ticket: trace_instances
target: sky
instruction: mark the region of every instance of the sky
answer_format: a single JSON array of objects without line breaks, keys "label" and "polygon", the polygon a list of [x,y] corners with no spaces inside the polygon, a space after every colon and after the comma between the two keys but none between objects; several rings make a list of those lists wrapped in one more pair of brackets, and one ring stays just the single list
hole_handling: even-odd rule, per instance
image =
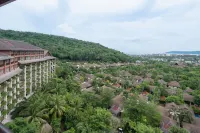
[{"label": "sky", "polygon": [[161,53],[170,51],[181,50],[181,51],[200,50],[200,0],[18,0],[0,8],[0,29],[8,29],[22,31],[28,31],[58,35],[89,41],[96,42],[108,47],[130,54],[144,54]]}]

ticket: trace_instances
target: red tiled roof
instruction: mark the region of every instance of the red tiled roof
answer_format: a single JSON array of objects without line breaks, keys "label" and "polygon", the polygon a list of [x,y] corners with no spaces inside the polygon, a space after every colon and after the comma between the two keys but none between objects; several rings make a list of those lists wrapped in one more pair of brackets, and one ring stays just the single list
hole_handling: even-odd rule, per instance
[{"label": "red tiled roof", "polygon": [[22,41],[17,41],[4,39],[0,39],[0,50],[10,50],[14,51],[18,50],[22,51],[26,50],[24,51],[44,51],[44,50],[38,47]]},{"label": "red tiled roof", "polygon": [[115,105],[111,108],[116,111],[117,110],[119,109],[119,106]]}]

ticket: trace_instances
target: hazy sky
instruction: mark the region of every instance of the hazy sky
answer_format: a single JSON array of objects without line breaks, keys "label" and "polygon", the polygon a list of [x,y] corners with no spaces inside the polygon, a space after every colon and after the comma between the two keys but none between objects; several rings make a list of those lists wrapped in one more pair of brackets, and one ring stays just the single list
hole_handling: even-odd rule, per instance
[{"label": "hazy sky", "polygon": [[24,31],[31,31],[65,36],[89,41],[98,42],[108,47],[116,49],[130,54],[149,53],[160,53],[173,50],[200,50],[200,0],[18,0],[10,4],[0,8],[0,28]]}]

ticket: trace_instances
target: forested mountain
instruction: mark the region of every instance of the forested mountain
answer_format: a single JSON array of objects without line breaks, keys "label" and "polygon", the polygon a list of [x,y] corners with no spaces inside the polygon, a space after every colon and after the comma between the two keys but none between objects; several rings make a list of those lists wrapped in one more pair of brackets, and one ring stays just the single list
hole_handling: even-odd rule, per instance
[{"label": "forested mountain", "polygon": [[37,33],[27,32],[23,32],[8,30],[0,30],[0,38],[4,38],[24,41],[40,47],[48,50],[56,57],[60,59],[63,59],[75,61],[94,61],[115,62],[125,62],[130,61],[133,59],[127,55],[115,50],[111,49],[110,49],[99,44],[70,38],[59,36],[50,35]]}]

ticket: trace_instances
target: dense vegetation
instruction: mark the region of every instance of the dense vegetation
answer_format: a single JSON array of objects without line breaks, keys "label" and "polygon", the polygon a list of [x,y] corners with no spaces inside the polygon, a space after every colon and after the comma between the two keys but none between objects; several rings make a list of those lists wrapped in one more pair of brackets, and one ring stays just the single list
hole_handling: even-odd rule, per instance
[{"label": "dense vegetation", "polygon": [[24,41],[40,47],[48,50],[56,57],[60,59],[63,59],[75,61],[93,61],[114,62],[127,62],[132,60],[132,58],[127,55],[115,50],[107,48],[99,44],[90,42],[73,39],[65,37],[49,35],[37,33],[27,32],[21,32],[8,30],[0,30],[0,38],[4,38]]},{"label": "dense vegetation", "polygon": [[[0,30],[0,38],[4,38],[24,41],[48,50],[59,59],[57,68],[56,75],[50,82],[37,89],[34,95],[18,104],[12,114],[13,121],[5,125],[15,133],[51,133],[52,130],[55,133],[104,133],[117,132],[122,128],[124,133],[161,133],[166,126],[169,133],[187,133],[191,129],[186,130],[184,124],[186,123],[198,128],[195,121],[195,115],[200,116],[200,67],[193,64],[176,65],[168,62],[174,60],[174,58],[184,58],[181,56],[170,57],[164,56],[165,62],[160,62],[149,60],[158,56],[145,56],[135,63],[131,64],[127,63],[121,63],[124,65],[118,66],[110,62],[130,62],[134,59],[120,52],[107,48],[99,44],[58,36],[48,35],[36,33]],[[199,58],[187,55],[184,59],[198,63]],[[163,118],[169,118],[175,122],[169,126],[164,124]],[[92,85],[88,88],[82,86],[86,83]],[[112,108],[121,110],[117,113],[113,112]],[[174,86],[169,85],[170,81],[176,82]],[[184,95],[189,96],[189,101]],[[73,61],[68,63],[62,63],[67,61]],[[162,111],[167,109],[167,113]],[[93,64],[87,63],[92,61]],[[170,104],[172,105],[170,109]]]},{"label": "dense vegetation", "polygon": [[[84,73],[86,74],[84,70],[78,70],[66,63],[59,66],[57,73],[57,77],[37,91],[33,96],[18,104],[14,112],[12,112],[13,122],[6,124],[8,127],[16,133],[20,133],[25,132],[29,130],[33,133],[38,133],[42,130],[47,132],[51,127],[55,133],[61,133],[59,132],[70,133],[99,133],[116,132],[119,127],[123,127],[127,132],[135,132],[142,133],[143,131],[147,132],[149,131],[152,133],[161,133],[161,131],[158,127],[161,119],[160,114],[156,111],[154,103],[148,104],[140,99],[141,104],[136,104],[137,102],[136,97],[130,97],[125,98],[126,103],[125,110],[123,117],[123,121],[120,121],[120,119],[112,115],[109,109],[112,104],[112,100],[119,91],[110,89],[97,89],[93,92],[81,91],[80,88],[80,84],[73,79],[77,73]],[[97,75],[100,69],[92,69],[87,72]],[[148,109],[151,113],[151,116],[147,111]],[[45,128],[47,124],[49,128]],[[138,116],[138,112],[140,112]]]}]

